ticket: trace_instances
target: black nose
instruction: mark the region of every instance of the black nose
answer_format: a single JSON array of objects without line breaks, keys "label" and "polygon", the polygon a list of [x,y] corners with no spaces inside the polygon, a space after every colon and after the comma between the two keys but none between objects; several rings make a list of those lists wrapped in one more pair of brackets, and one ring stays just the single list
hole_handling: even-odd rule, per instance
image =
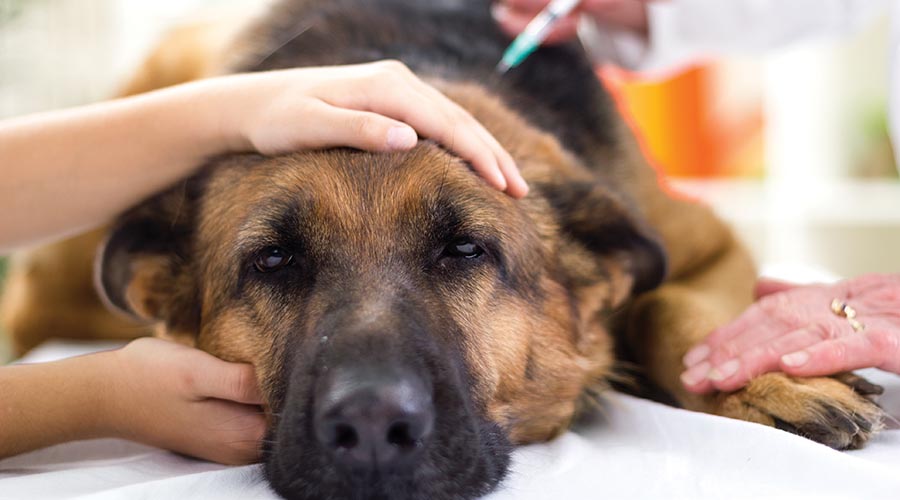
[{"label": "black nose", "polygon": [[412,459],[419,454],[431,435],[434,421],[434,411],[431,392],[421,378],[409,373],[386,370],[351,368],[347,369],[332,369],[321,385],[315,407],[315,428],[317,439],[333,456],[336,461],[345,466],[368,469],[393,469],[412,466]]}]

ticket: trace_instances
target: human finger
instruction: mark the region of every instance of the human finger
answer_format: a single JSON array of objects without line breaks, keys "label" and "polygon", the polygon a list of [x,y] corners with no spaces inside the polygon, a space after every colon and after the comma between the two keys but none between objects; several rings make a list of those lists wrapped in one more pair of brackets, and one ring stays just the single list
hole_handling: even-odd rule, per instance
[{"label": "human finger", "polygon": [[214,358],[196,367],[198,373],[193,377],[193,389],[196,395],[203,398],[214,398],[249,405],[259,405],[263,403],[263,397],[259,387],[254,368],[251,364],[231,363]]},{"label": "human finger", "polygon": [[777,337],[770,341],[759,344],[742,353],[738,357],[725,361],[720,364],[714,364],[707,377],[715,388],[721,391],[733,391],[742,387],[752,379],[762,374],[780,370],[780,361],[783,356],[816,344],[822,341],[822,335],[815,330],[803,328]]},{"label": "human finger", "polygon": [[226,401],[212,400],[204,403],[200,414],[194,415],[195,425],[192,434],[181,436],[179,442],[183,443],[179,449],[178,445],[171,448],[200,458],[228,465],[240,465],[258,462],[261,454],[261,442],[265,435],[267,427],[266,419],[260,407],[251,405],[245,405]]},{"label": "human finger", "polygon": [[443,94],[420,80],[408,70],[393,69],[395,65],[388,65],[392,72],[388,78],[376,78],[370,82],[369,90],[349,100],[341,96],[331,96],[328,102],[338,106],[364,109],[399,120],[411,126],[421,135],[436,141],[471,163],[474,169],[493,187],[517,197],[523,196],[527,189],[511,157],[489,132],[463,108]]},{"label": "human finger", "polygon": [[[448,115],[458,117],[463,126],[469,127],[476,132],[484,143],[490,148],[496,159],[499,169],[507,184],[506,192],[516,198],[524,197],[528,192],[528,187],[513,158],[491,133],[467,111],[431,85],[417,79],[417,83],[422,92],[431,96],[449,108],[445,111]],[[490,173],[482,170],[483,166],[472,165],[480,175],[484,176]]]},{"label": "human finger", "polygon": [[416,145],[418,138],[416,131],[407,124],[374,112],[354,110],[331,106],[323,102],[311,106],[309,115],[316,116],[316,127],[312,130],[304,131],[303,135],[285,141],[285,149],[317,149],[344,146],[375,152],[387,152],[410,149]]},{"label": "human finger", "polygon": [[[544,9],[550,2],[550,0],[502,0],[496,4],[505,6],[511,9],[521,10],[536,13]],[[593,9],[607,7],[614,7],[632,2],[637,3],[646,3],[652,0],[583,0],[578,6],[586,9]]]},{"label": "human finger", "polygon": [[[765,320],[750,326],[746,329],[734,335],[711,346],[711,351],[706,358],[713,366],[717,366],[737,357],[757,346],[763,346],[798,329],[795,320],[787,323],[780,321],[769,321]],[[829,313],[825,313],[821,315],[811,319],[804,329],[814,335],[819,341],[840,337],[845,331],[846,321]]]},{"label": "human finger", "polygon": [[786,334],[791,332],[797,327],[786,327],[777,323],[764,322],[764,323],[754,325],[731,337],[711,346],[710,352],[706,358],[714,367],[736,358],[758,346],[763,346]]},{"label": "human finger", "polygon": [[784,281],[766,278],[760,278],[757,282],[754,289],[754,295],[757,300],[765,296],[789,290],[797,287],[800,285]]},{"label": "human finger", "polygon": [[689,368],[707,360],[712,353],[722,344],[727,341],[758,325],[767,323],[767,316],[763,312],[758,304],[753,304],[735,320],[714,330],[700,343],[687,352],[683,358],[684,365]]},{"label": "human finger", "polygon": [[[532,11],[512,9],[502,4],[497,4],[492,9],[492,13],[495,20],[502,31],[511,37],[517,36],[523,32],[527,26],[534,18],[538,11]],[[543,43],[550,45],[556,44],[571,40],[577,36],[578,18],[576,15],[570,15],[558,21]]]},{"label": "human finger", "polygon": [[510,9],[519,10],[529,12],[536,13],[545,8],[550,2],[550,0],[502,0],[501,2],[497,2],[497,4]]},{"label": "human finger", "polygon": [[833,374],[839,372],[871,367],[893,368],[900,353],[898,332],[886,330],[872,330],[818,343],[802,350],[785,355],[780,359],[780,366],[787,373],[797,376],[817,376]]},{"label": "human finger", "polygon": [[[829,338],[830,330],[818,328],[794,330],[781,337],[777,335],[764,342],[748,347],[748,352],[729,350],[727,356],[722,356],[712,351],[706,344],[701,344],[692,351],[705,351],[705,357],[691,364],[686,364],[686,369],[681,378],[683,384],[689,391],[702,394],[735,384],[731,379],[737,376],[739,385],[754,376],[771,370],[773,365],[777,365],[782,355]],[[740,378],[742,363],[740,359],[743,356],[747,358],[743,363],[743,378]],[[693,354],[689,352],[684,358],[688,361],[694,361],[687,358]]]},{"label": "human finger", "polygon": [[[758,346],[764,346],[768,345],[784,335],[788,335],[797,330],[797,325],[786,325],[780,322],[764,322],[753,326],[742,332],[714,346],[707,359],[713,366],[719,366],[748,352]],[[846,332],[846,322],[842,319],[830,314],[825,314],[804,326],[802,330],[814,336],[817,341],[826,340],[839,337]],[[783,355],[789,353],[785,351],[779,354]]]},{"label": "human finger", "polygon": [[697,364],[689,368],[682,373],[680,377],[683,386],[690,392],[698,394],[706,394],[715,391],[713,383],[708,378],[708,374],[712,367],[708,361],[702,361]]}]

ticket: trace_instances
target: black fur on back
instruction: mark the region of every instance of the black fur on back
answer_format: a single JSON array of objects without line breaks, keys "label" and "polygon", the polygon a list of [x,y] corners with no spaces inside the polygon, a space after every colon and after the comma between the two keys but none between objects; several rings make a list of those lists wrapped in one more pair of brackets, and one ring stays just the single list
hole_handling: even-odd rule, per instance
[{"label": "black fur on back", "polygon": [[568,150],[589,161],[598,147],[611,147],[616,139],[611,120],[612,105],[582,47],[576,43],[541,48],[518,66],[503,76],[494,70],[511,39],[498,29],[490,13],[490,0],[288,0],[277,3],[253,33],[252,44],[259,49],[235,67],[236,71],[259,71],[297,67],[353,64],[389,59],[401,60],[421,77],[433,76],[452,81],[477,82],[495,94],[541,129],[554,133]]}]

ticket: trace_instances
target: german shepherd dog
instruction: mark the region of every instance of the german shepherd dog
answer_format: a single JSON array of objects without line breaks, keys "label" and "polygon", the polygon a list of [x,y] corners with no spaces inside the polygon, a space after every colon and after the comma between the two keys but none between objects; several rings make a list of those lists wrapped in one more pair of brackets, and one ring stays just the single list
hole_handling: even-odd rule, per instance
[{"label": "german shepherd dog", "polygon": [[[97,262],[97,284],[107,302],[162,333],[226,359],[255,364],[271,424],[264,447],[265,473],[273,488],[286,498],[461,499],[487,494],[505,478],[512,446],[547,440],[565,431],[583,404],[614,380],[623,361],[638,367],[643,379],[685,408],[776,426],[839,449],[859,447],[880,427],[882,413],[869,399],[874,387],[855,376],[798,379],[779,374],[761,375],[737,393],[693,396],[680,387],[681,359],[689,347],[751,305],[755,270],[747,253],[708,208],[665,194],[580,48],[573,44],[543,48],[505,76],[493,69],[510,40],[494,27],[487,0],[292,0],[279,2],[228,49],[215,48],[203,60],[239,53],[226,70],[240,72],[397,59],[473,113],[513,155],[533,191],[518,201],[489,187],[461,159],[428,140],[406,153],[378,154],[339,148],[270,157],[248,154],[215,158],[201,173],[125,213],[106,234]],[[122,328],[86,294],[88,261],[99,237],[95,234],[22,257],[14,268],[4,306],[5,323],[23,349],[48,332],[85,327],[90,335]],[[160,86],[181,80],[152,65],[136,89]],[[387,62],[385,72],[407,71],[401,64]],[[54,269],[80,262],[81,267],[62,274]]]}]

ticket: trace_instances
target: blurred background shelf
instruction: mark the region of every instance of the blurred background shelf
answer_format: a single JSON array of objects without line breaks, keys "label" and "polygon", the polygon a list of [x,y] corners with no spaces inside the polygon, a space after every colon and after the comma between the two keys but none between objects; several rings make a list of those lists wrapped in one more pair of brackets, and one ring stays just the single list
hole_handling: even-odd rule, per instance
[{"label": "blurred background shelf", "polygon": [[117,88],[133,71],[156,41],[170,28],[189,21],[227,17],[237,12],[250,17],[267,4],[267,0],[164,0],[144,1],[122,0],[0,0],[0,117],[4,117],[82,104],[111,97]]},{"label": "blurred background shelf", "polygon": [[873,272],[900,272],[900,182],[889,180],[870,180],[848,179],[819,182],[812,180],[805,183],[734,179],[700,180],[679,179],[672,183],[676,190],[706,203],[731,224],[762,266],[812,267],[826,269],[844,277]]}]

